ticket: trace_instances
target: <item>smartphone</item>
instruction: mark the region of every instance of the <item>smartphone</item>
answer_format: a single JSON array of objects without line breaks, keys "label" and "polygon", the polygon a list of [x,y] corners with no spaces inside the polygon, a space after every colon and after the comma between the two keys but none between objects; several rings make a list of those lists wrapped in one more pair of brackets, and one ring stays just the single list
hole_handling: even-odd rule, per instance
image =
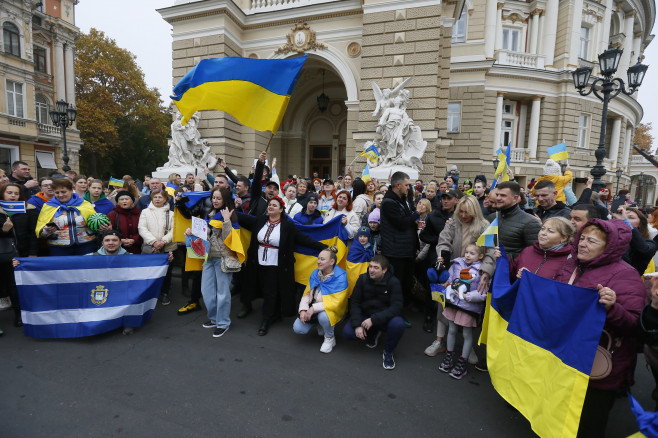
[{"label": "smartphone", "polygon": [[56,224],[55,222],[50,222],[46,224],[46,226],[51,227],[53,227],[59,229],[59,228]]}]

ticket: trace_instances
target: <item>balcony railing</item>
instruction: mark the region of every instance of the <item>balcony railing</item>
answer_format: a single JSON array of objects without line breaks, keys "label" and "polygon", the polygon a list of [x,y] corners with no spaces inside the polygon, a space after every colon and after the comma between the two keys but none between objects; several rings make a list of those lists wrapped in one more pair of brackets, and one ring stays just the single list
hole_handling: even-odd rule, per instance
[{"label": "balcony railing", "polygon": [[631,165],[652,165],[651,163],[642,156],[640,155],[631,155]]},{"label": "balcony railing", "polygon": [[517,52],[505,50],[498,50],[498,64],[515,66],[527,68],[540,69],[544,69],[544,55],[521,52]]},{"label": "balcony railing", "polygon": [[324,3],[328,3],[337,0],[251,0],[251,8],[249,12],[253,13],[274,11],[293,8],[310,5]]},{"label": "balcony railing", "polygon": [[47,134],[60,135],[61,135],[61,132],[59,127],[52,125],[40,123],[38,123],[38,127],[39,133]]},{"label": "balcony railing", "polygon": [[525,155],[526,149],[522,148],[515,148],[517,149],[512,148],[510,156],[511,162],[522,162],[526,161],[525,159]]}]

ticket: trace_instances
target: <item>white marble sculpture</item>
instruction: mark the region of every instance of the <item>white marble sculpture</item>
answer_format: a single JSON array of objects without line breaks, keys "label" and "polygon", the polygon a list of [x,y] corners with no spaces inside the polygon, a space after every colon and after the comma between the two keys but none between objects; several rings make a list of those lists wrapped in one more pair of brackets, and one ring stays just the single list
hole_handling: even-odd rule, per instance
[{"label": "white marble sculpture", "polygon": [[376,104],[376,108],[372,115],[378,118],[376,131],[381,137],[365,143],[364,149],[373,144],[379,149],[380,158],[376,164],[368,159],[370,168],[385,172],[394,167],[394,171],[409,168],[417,171],[423,169],[422,158],[427,146],[427,142],[423,140],[421,129],[416,125],[406,112],[409,101],[409,91],[404,88],[413,78],[407,78],[392,90],[387,88],[382,91],[376,83],[372,83]]},{"label": "white marble sculpture", "polygon": [[171,139],[169,143],[169,151],[168,162],[158,168],[157,173],[181,173],[181,169],[187,172],[197,169],[203,170],[206,165],[211,169],[215,167],[217,160],[216,155],[212,153],[206,139],[202,139],[198,130],[199,116],[196,112],[190,119],[186,125],[181,125],[182,115],[177,111],[176,119],[171,125]]}]

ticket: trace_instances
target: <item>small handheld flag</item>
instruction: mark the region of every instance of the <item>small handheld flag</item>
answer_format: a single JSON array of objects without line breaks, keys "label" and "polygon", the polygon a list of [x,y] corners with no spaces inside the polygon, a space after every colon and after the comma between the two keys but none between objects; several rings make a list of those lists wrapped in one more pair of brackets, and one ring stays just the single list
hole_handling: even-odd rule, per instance
[{"label": "small handheld flag", "polygon": [[547,151],[550,158],[555,161],[566,160],[569,158],[568,151],[567,152],[566,142],[561,143],[547,148]]},{"label": "small handheld flag", "polygon": [[370,177],[369,166],[366,164],[362,174],[362,178],[361,178],[365,184],[366,183],[371,179]]},{"label": "small handheld flag", "polygon": [[20,213],[26,213],[26,206],[24,201],[0,201],[0,206],[5,212],[9,214]]},{"label": "small handheld flag", "polygon": [[363,152],[359,154],[359,156],[363,156],[369,159],[374,162],[378,161],[380,157],[380,154],[377,148],[374,144],[372,144],[366,148]]},{"label": "small handheld flag", "polygon": [[498,218],[496,218],[488,227],[476,241],[477,246],[481,246],[492,247],[497,246],[494,241],[497,240],[498,230]]},{"label": "small handheld flag", "polygon": [[196,112],[202,110],[220,110],[231,114],[243,124],[256,130],[276,133],[284,115],[294,88],[306,59],[306,55],[300,57],[285,59],[257,59],[234,57],[203,59],[178,82],[171,97],[183,117],[181,122],[184,126]]},{"label": "small handheld flag", "polygon": [[111,177],[110,178],[109,183],[108,183],[110,186],[123,187],[125,181]]},{"label": "small handheld flag", "polygon": [[502,152],[502,148],[498,150],[499,163],[495,173],[494,174],[494,178],[499,179],[502,181],[509,181],[509,176],[507,170],[511,163],[511,143],[509,143],[505,152]]}]

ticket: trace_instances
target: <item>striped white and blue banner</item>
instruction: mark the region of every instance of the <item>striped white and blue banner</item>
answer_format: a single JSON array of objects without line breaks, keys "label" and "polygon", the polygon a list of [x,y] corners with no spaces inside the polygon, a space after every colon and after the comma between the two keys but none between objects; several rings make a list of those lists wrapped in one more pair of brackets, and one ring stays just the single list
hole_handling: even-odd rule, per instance
[{"label": "striped white and blue banner", "polygon": [[19,258],[20,264],[15,270],[15,277],[19,295],[25,335],[38,338],[66,338],[91,336],[123,327],[140,327],[149,320],[155,307],[168,266],[168,254],[149,255],[113,255],[27,258]]},{"label": "striped white and blue banner", "polygon": [[25,201],[0,201],[0,207],[7,213],[26,213],[26,205]]}]

